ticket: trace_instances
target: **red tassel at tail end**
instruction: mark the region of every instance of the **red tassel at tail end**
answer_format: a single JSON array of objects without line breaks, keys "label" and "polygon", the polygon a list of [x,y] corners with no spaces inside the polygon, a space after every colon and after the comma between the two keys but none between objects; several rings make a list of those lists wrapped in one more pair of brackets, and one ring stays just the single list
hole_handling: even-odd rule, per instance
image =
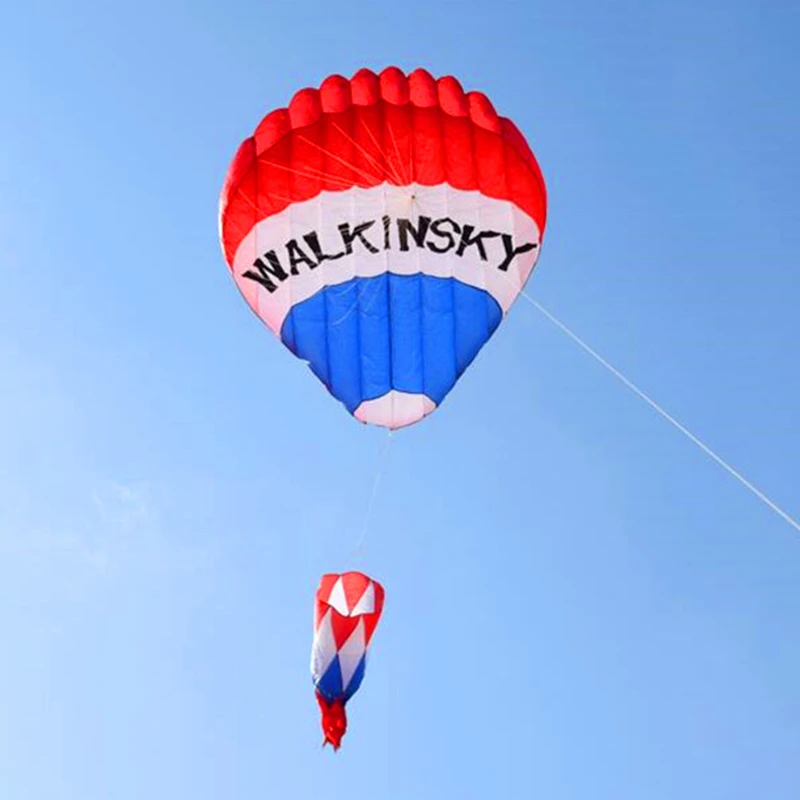
[{"label": "red tassel at tail end", "polygon": [[341,740],[345,733],[347,728],[347,720],[344,706],[339,698],[330,703],[320,694],[316,693],[317,700],[322,714],[322,719],[321,719],[324,736],[323,746],[330,743],[336,752],[341,745]]}]

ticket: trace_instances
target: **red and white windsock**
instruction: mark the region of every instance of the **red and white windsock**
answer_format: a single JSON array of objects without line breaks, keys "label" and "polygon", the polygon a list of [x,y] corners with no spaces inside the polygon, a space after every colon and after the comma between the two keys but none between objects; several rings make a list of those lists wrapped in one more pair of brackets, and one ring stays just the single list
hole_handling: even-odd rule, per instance
[{"label": "red and white windsock", "polygon": [[365,672],[368,648],[382,612],[384,600],[384,589],[378,582],[359,572],[348,572],[343,574],[328,574],[323,576],[316,593],[311,668],[316,697],[321,711],[324,742],[338,749],[347,726],[345,706],[361,685]]}]

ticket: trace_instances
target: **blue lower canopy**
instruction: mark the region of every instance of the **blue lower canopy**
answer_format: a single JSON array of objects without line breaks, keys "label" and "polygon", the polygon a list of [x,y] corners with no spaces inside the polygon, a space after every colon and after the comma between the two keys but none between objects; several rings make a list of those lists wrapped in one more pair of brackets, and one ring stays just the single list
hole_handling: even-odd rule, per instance
[{"label": "blue lower canopy", "polygon": [[370,278],[355,278],[341,285],[327,287],[291,309],[284,322],[281,332],[282,341],[297,356],[309,362],[310,368],[352,414],[363,401],[379,398],[393,389],[401,392],[425,395],[439,405],[502,321],[502,311],[498,303],[484,290],[469,286],[453,278],[440,278],[422,274],[402,275],[386,273]]}]

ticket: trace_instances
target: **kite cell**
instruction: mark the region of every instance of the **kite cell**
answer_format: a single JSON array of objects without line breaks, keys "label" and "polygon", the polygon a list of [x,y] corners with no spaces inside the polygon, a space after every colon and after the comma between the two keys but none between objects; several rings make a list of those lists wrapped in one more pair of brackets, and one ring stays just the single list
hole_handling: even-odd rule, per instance
[{"label": "kite cell", "polygon": [[318,87],[300,90],[286,107],[269,113],[241,145],[230,166],[220,199],[220,233],[223,252],[236,283],[250,307],[295,355],[306,362],[330,392],[357,420],[394,429],[415,423],[436,409],[496,330],[527,281],[537,261],[546,221],[546,189],[534,154],[513,122],[498,115],[485,94],[465,91],[453,76],[436,79],[422,69],[407,75],[392,66],[378,75],[364,68],[349,79],[333,74]]},{"label": "kite cell", "polygon": [[364,678],[368,648],[382,612],[384,597],[383,586],[360,572],[348,572],[343,574],[326,574],[322,578],[316,594],[311,669],[315,692],[321,713],[324,744],[331,744],[336,751],[339,747],[347,726],[345,706],[359,688]]}]

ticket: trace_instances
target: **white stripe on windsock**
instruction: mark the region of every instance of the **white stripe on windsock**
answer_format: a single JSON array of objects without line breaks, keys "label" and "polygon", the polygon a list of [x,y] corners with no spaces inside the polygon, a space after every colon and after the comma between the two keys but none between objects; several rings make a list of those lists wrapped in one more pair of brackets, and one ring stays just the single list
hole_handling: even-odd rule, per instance
[{"label": "white stripe on windsock", "polygon": [[349,616],[350,614],[347,602],[342,578],[339,577],[333,587],[327,603],[343,616]]},{"label": "white stripe on windsock", "polygon": [[325,614],[314,637],[312,648],[311,665],[311,672],[314,679],[318,680],[323,676],[336,656],[336,645],[333,633],[330,608]]},{"label": "white stripe on windsock", "polygon": [[370,581],[364,593],[352,611],[350,616],[356,616],[375,612],[375,596],[374,583]]},{"label": "white stripe on windsock", "polygon": [[366,650],[364,622],[362,617],[359,621],[354,631],[338,652],[342,678],[342,688],[346,690]]}]

